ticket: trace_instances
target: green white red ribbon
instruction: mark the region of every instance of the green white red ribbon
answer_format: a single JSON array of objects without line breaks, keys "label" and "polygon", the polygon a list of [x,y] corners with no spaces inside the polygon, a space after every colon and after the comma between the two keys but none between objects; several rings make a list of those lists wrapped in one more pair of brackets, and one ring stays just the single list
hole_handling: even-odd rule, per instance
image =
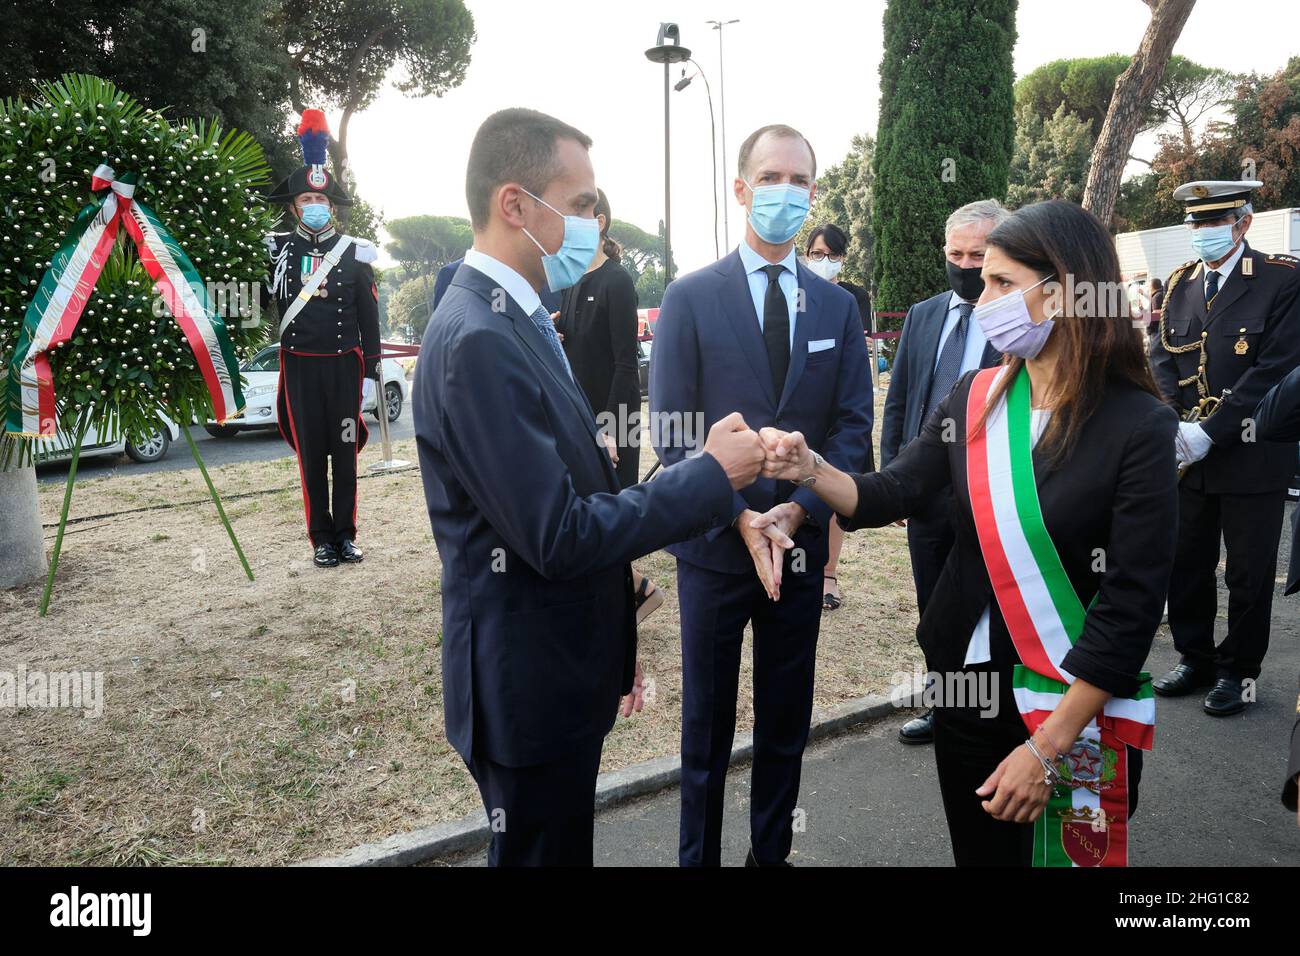
[{"label": "green white red ribbon", "polygon": [[[972,512],[993,591],[1021,662],[1013,671],[1013,690],[1019,711],[1031,734],[1058,706],[1074,677],[1062,667],[1063,659],[1082,633],[1087,611],[1075,591],[1043,520],[1032,459],[1032,419],[1028,373],[1023,367],[998,405],[990,410],[983,427],[977,427],[1005,366],[977,372],[968,396],[967,470]],[[1139,675],[1140,689],[1132,698],[1111,698],[1066,754],[1063,777],[1035,825],[1034,866],[1126,866],[1127,862],[1128,775],[1127,745],[1148,751],[1152,746],[1156,712],[1148,674]]]},{"label": "green white red ribbon", "polygon": [[134,241],[143,267],[155,283],[155,289],[187,338],[212,401],[215,419],[223,421],[239,414],[244,406],[235,352],[224,322],[210,306],[205,285],[183,250],[149,208],[134,199],[135,179],[131,173],[118,178],[112,168],[101,164],[92,175],[92,191],[103,194],[81,210],[51,261],[27,309],[17,345],[9,365],[5,397],[5,430],[10,434],[32,437],[53,437],[56,433],[57,405],[48,353],[72,337],[121,228]]}]

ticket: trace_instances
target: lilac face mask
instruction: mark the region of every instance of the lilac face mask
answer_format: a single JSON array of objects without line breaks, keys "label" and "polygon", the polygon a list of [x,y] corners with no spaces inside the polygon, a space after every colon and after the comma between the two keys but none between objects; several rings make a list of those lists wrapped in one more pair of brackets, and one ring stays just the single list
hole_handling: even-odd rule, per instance
[{"label": "lilac face mask", "polygon": [[1036,357],[1044,346],[1053,328],[1053,319],[1049,318],[1040,323],[1035,323],[1030,316],[1024,298],[1024,293],[1051,279],[1054,275],[1049,275],[1025,290],[1015,290],[995,300],[975,306],[973,315],[990,343],[998,351],[1028,360]]}]

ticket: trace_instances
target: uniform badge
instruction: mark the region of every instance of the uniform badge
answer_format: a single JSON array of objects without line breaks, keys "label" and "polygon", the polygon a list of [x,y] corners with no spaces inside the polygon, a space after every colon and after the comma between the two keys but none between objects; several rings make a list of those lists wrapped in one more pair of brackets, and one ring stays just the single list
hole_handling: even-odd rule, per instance
[{"label": "uniform badge", "polygon": [[1241,272],[1243,276],[1249,277],[1253,276],[1253,259],[1244,256],[1241,262]]},{"label": "uniform badge", "polygon": [[1198,184],[1192,187],[1191,192],[1198,198],[1205,198],[1209,196],[1209,189],[1203,185]]},{"label": "uniform badge", "polygon": [[328,182],[328,175],[323,169],[318,166],[313,166],[310,170],[307,176],[308,183],[316,189],[321,190],[327,186]]},{"label": "uniform badge", "polygon": [[1242,335],[1235,344],[1234,349],[1235,354],[1239,356],[1246,355],[1249,349],[1249,345],[1244,335]]}]

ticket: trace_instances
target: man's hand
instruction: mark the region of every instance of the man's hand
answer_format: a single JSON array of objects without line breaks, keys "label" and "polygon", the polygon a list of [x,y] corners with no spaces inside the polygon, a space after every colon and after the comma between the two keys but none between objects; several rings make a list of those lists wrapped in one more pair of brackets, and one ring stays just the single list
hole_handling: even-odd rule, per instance
[{"label": "man's hand", "polygon": [[633,684],[629,693],[621,698],[619,708],[622,718],[629,718],[634,712],[639,713],[643,710],[645,692],[643,671],[639,660],[635,663]]},{"label": "man's hand", "polygon": [[1175,438],[1175,447],[1178,466],[1182,467],[1196,463],[1205,457],[1213,445],[1213,441],[1205,432],[1201,424],[1189,422],[1181,422]]},{"label": "man's hand", "polygon": [[606,432],[602,431],[599,435],[608,452],[613,464],[617,465],[620,460],[617,450],[617,445],[613,436]]},{"label": "man's hand", "polygon": [[778,505],[766,513],[755,517],[750,521],[750,526],[760,531],[768,538],[772,567],[772,588],[768,594],[774,600],[779,600],[785,552],[794,546],[793,533],[807,520],[807,511],[797,502],[786,502]]},{"label": "man's hand", "polygon": [[814,467],[814,458],[801,432],[784,432],[768,426],[760,431],[765,457],[762,476],[779,480],[800,481],[811,475]]},{"label": "man's hand", "polygon": [[703,451],[713,456],[723,468],[734,490],[739,490],[751,484],[757,477],[764,464],[764,452],[758,434],[750,430],[738,412],[733,412],[710,428]]},{"label": "man's hand", "polygon": [[[745,509],[736,519],[734,525],[739,532],[753,561],[756,571],[768,597],[774,601],[779,599],[779,586],[776,570],[779,566],[783,556],[783,551],[766,532],[764,528],[753,527],[753,522],[763,516],[751,509]],[[772,554],[775,547],[776,555]]]}]

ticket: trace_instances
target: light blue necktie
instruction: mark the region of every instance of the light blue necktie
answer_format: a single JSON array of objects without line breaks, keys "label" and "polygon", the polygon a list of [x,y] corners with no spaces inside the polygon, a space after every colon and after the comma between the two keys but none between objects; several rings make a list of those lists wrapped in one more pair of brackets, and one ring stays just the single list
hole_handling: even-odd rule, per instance
[{"label": "light blue necktie", "polygon": [[552,322],[550,314],[544,305],[540,305],[530,316],[533,323],[548,342],[572,380],[573,374],[565,352]]}]

